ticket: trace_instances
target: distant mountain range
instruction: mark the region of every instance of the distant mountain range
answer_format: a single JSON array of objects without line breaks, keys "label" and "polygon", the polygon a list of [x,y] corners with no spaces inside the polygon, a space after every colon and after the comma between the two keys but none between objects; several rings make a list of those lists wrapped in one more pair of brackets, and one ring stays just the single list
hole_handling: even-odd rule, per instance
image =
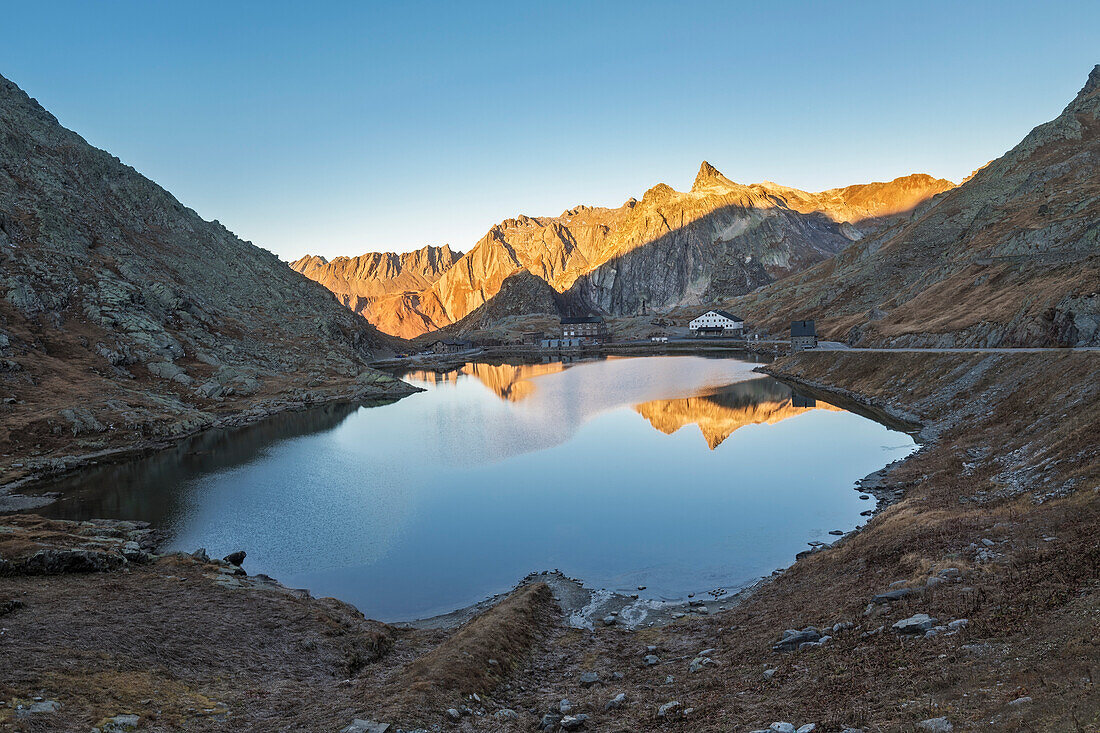
[{"label": "distant mountain range", "polygon": [[[623,316],[705,303],[747,292],[832,257],[851,244],[893,226],[917,206],[954,187],[952,182],[917,173],[886,183],[871,183],[812,193],[772,183],[738,185],[704,161],[690,192],[678,192],[662,183],[615,209],[578,206],[557,217],[519,217],[498,223],[463,256],[447,248],[429,247],[410,254],[370,253],[354,258],[325,259],[307,256],[291,264],[293,268],[331,289],[343,302],[389,334],[412,337],[462,321],[497,296],[508,279],[527,272],[549,286],[546,293],[530,281],[511,289],[522,294],[521,301],[537,300],[542,307]],[[522,302],[494,304],[493,313],[521,313]]]},{"label": "distant mountain range", "polygon": [[337,257],[330,261],[318,256],[306,256],[291,263],[293,269],[320,283],[334,293],[341,302],[386,333],[402,337],[413,337],[435,328],[440,308],[431,299],[431,288],[463,255],[444,244],[442,247],[428,246],[410,253],[368,253],[355,257]]}]

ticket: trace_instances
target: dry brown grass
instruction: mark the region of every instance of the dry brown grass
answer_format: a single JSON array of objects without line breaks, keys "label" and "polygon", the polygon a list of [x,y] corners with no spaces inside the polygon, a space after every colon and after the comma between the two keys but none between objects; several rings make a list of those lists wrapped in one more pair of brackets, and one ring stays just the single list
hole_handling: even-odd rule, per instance
[{"label": "dry brown grass", "polygon": [[500,603],[475,617],[434,649],[412,662],[398,679],[395,701],[399,708],[410,712],[431,709],[436,711],[453,703],[457,697],[475,693],[486,694],[492,691],[520,666],[526,663],[534,645],[557,617],[557,607],[549,588],[544,582],[521,587]]},{"label": "dry brown grass", "polygon": [[[1100,391],[1092,354],[808,354],[776,364],[796,378],[845,388],[880,412],[901,409],[921,417],[935,441],[887,474],[885,482],[906,489],[902,501],[871,519],[863,531],[800,561],[734,608],[710,617],[688,617],[660,630],[562,630],[545,586],[528,586],[457,631],[401,631],[365,621],[339,602],[221,589],[201,579],[210,569],[183,559],[121,573],[42,579],[0,579],[0,598],[20,596],[28,605],[3,617],[0,659],[20,659],[19,667],[0,667],[0,693],[8,697],[45,693],[65,698],[64,730],[83,730],[144,694],[166,712],[182,709],[189,730],[223,730],[188,700],[225,702],[241,730],[337,730],[355,716],[401,724],[445,721],[444,711],[472,691],[483,697],[485,713],[507,706],[521,712],[516,724],[472,714],[451,730],[530,730],[540,714],[566,696],[590,718],[589,730],[729,731],[762,728],[774,720],[816,722],[829,733],[851,724],[872,733],[913,730],[918,720],[946,714],[958,730],[993,728],[1011,731],[1100,731],[1100,699],[1095,688],[1100,646],[1095,632],[1100,614],[1100,444]],[[857,624],[820,649],[780,655],[770,648],[785,627],[831,626],[838,620]],[[960,633],[921,642],[889,633],[890,623],[918,612],[970,622]],[[916,586],[943,567],[959,567],[963,580],[935,587],[863,615],[871,596],[900,579]],[[683,722],[658,718],[656,708],[674,699],[695,711]],[[691,675],[687,664],[704,647],[720,665]],[[970,546],[986,537],[996,541],[996,558],[979,562]],[[90,699],[98,684],[122,688],[106,705]],[[609,685],[581,688],[578,673],[597,671]],[[641,661],[647,644],[657,645],[661,663],[649,668]],[[623,709],[604,711],[605,701],[621,690],[629,699]],[[1007,705],[1022,694],[1034,697],[1030,706]],[[167,712],[152,725],[171,730]],[[959,501],[989,491],[987,501]],[[881,624],[887,632],[861,639]]]}]

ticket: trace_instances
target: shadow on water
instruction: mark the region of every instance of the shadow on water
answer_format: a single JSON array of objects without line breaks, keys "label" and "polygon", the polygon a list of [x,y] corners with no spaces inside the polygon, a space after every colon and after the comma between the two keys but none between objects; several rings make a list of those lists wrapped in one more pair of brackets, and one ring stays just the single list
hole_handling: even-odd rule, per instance
[{"label": "shadow on water", "polygon": [[[176,445],[135,460],[87,468],[39,488],[60,495],[59,501],[34,509],[34,513],[61,519],[113,518],[146,520],[158,526],[168,526],[178,517],[185,494],[178,488],[189,479],[251,462],[273,446],[283,441],[333,430],[362,405],[358,403],[334,403],[303,411],[278,414],[253,425],[243,427],[210,429],[185,439]],[[361,404],[367,407],[387,402]]]}]

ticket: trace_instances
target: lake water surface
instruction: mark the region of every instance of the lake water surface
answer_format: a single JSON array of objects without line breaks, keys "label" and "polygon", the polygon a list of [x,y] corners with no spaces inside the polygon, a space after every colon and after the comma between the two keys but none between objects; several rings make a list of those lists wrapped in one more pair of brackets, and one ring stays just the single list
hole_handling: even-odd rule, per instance
[{"label": "lake water surface", "polygon": [[734,359],[669,356],[528,365],[468,364],[452,372],[407,372],[402,377],[427,390],[386,406],[332,406],[280,417],[244,430],[209,432],[172,450],[130,463],[87,470],[57,488],[65,498],[39,512],[71,518],[110,517],[150,520],[168,531],[172,549],[206,548],[213,557],[245,548],[247,570],[353,603],[369,617],[392,621],[444,613],[507,590],[532,570],[559,569],[594,586],[672,600],[714,589],[733,590],[792,562],[809,540],[830,541],[829,530],[851,530],[871,503],[860,499],[854,481],[915,450],[912,438],[859,415],[802,399],[777,381],[752,372],[755,363]]}]

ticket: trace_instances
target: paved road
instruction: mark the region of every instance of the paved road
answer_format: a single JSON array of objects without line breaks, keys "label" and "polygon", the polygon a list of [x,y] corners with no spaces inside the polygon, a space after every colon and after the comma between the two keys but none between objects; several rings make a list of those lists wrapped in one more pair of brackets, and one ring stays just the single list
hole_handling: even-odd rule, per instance
[{"label": "paved road", "polygon": [[830,351],[875,352],[949,353],[1021,353],[1044,352],[1062,353],[1069,352],[1091,352],[1100,351],[1100,347],[1025,347],[957,348],[931,348],[909,347],[887,348],[866,348],[850,347],[843,343],[823,341],[819,342],[818,350]]},{"label": "paved road", "polygon": [[[1045,352],[1057,353],[1074,352],[1093,352],[1100,351],[1100,347],[991,347],[987,348],[975,347],[943,348],[910,347],[880,348],[849,347],[846,343],[830,341],[819,341],[816,351],[838,351],[892,353],[1018,353]],[[722,339],[701,339],[690,337],[686,338],[670,338],[666,344],[695,344],[700,346],[725,345]],[[759,346],[766,345],[784,347],[789,347],[789,340],[780,339],[747,340],[749,346]],[[641,345],[649,343],[646,339],[621,343]],[[740,348],[730,344],[730,348]]]}]

